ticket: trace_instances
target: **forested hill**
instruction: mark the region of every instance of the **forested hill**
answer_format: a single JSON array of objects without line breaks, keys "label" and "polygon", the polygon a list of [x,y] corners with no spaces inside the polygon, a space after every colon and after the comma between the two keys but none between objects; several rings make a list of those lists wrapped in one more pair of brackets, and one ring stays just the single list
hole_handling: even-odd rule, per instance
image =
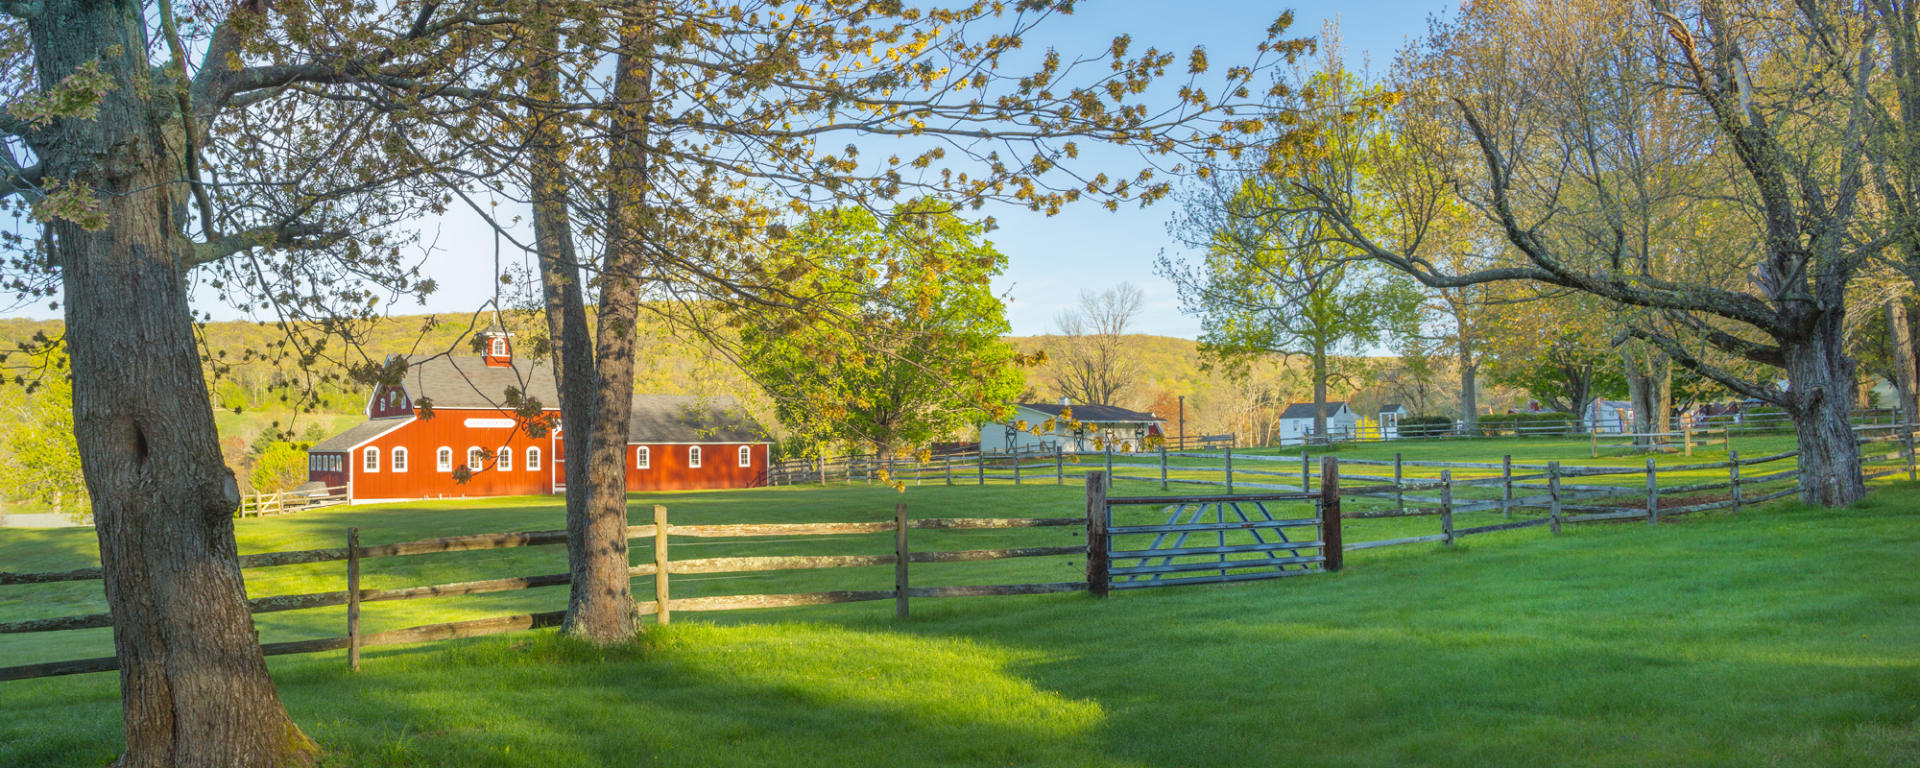
[{"label": "forested hill", "polygon": [[[352,351],[334,341],[325,359],[303,373],[291,359],[273,361],[285,338],[272,324],[237,321],[207,323],[201,334],[206,353],[229,364],[211,380],[215,406],[225,411],[279,410],[286,385],[309,381],[321,393],[324,411],[357,413],[365,402],[362,389],[341,381],[341,361],[380,360],[389,354],[418,354],[451,350],[469,355],[459,340],[492,323],[492,318],[463,315],[411,315],[394,317],[365,330]],[[1251,376],[1237,380],[1204,368],[1194,340],[1132,334],[1124,339],[1125,359],[1131,361],[1134,384],[1114,404],[1145,410],[1171,410],[1177,396],[1186,395],[1190,431],[1219,431],[1246,427],[1247,417],[1272,403],[1305,396],[1305,383],[1297,372],[1273,363],[1255,370]],[[769,404],[761,389],[706,343],[679,341],[651,327],[643,327],[637,389],[668,394],[722,394],[736,396],[771,425]],[[10,350],[39,333],[58,337],[60,321],[0,319],[0,349]],[[506,325],[523,339],[521,354],[531,352],[545,332],[534,315],[520,314],[505,318]],[[1026,371],[1030,397],[1057,398],[1051,362]],[[1066,341],[1054,335],[1010,338],[1023,353],[1056,349]],[[9,361],[9,378],[20,370],[20,358]]]}]

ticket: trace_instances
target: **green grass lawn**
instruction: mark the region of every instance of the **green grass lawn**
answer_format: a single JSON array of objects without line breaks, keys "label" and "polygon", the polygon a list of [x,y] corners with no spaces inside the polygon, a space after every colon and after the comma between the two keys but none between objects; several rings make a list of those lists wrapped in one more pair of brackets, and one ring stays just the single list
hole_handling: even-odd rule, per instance
[{"label": "green grass lawn", "polygon": [[[341,766],[810,765],[1594,765],[1920,765],[1920,487],[1895,482],[1851,510],[1813,510],[1791,503],[1671,522],[1581,525],[1556,538],[1540,528],[1474,537],[1451,549],[1425,544],[1350,553],[1345,573],[1244,584],[1124,592],[1102,602],[1080,594],[915,601],[913,619],[895,623],[889,602],[729,614],[681,614],[633,647],[596,652],[541,632],[367,651],[363,672],[349,673],[339,652],[269,660],[292,714]],[[1066,487],[807,487],[633,496],[635,523],[664,503],[676,523],[886,520],[902,500],[916,517],[1080,516],[1082,489]],[[558,500],[529,498],[334,509],[237,524],[242,553],[340,545],[350,524],[368,544],[462,533],[560,528]],[[103,765],[119,750],[117,678],[99,674],[1,684],[0,766]],[[390,587],[564,571],[559,547],[370,560],[366,585]],[[564,587],[366,606],[368,630],[564,606]],[[675,578],[674,596],[889,587],[891,567]],[[0,531],[0,570],[33,572],[93,563],[91,530]],[[915,584],[1067,581],[1082,573],[1078,557],[914,566]],[[889,552],[889,535],[738,541],[674,539],[675,557]],[[0,587],[0,620],[102,611],[97,583]],[[0,636],[0,665],[110,653],[106,630]],[[1078,543],[1072,528],[913,533],[916,550]],[[341,589],[341,563],[249,570],[253,595]],[[265,641],[341,635],[345,612],[336,608],[260,615]],[[1435,532],[1433,517],[1351,521],[1348,541]],[[1451,443],[1422,458],[1485,460],[1487,445]],[[1576,446],[1541,441],[1541,457],[1568,457]],[[1500,441],[1518,460],[1536,441]],[[1142,482],[1116,494],[1158,492]]]}]

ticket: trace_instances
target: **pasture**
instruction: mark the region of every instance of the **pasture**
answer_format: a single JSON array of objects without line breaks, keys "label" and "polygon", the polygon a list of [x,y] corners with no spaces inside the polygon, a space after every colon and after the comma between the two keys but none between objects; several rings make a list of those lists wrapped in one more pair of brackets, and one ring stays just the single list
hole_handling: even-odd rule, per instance
[{"label": "pasture", "polygon": [[[348,672],[341,652],[269,660],[292,714],[341,766],[704,765],[1222,765],[1295,762],[1322,765],[1920,765],[1920,579],[1920,501],[1912,484],[1885,481],[1867,502],[1845,510],[1807,509],[1790,501],[1663,522],[1573,526],[1555,538],[1541,529],[1485,534],[1450,547],[1419,545],[1350,552],[1345,572],[1257,583],[1124,592],[1102,602],[1076,594],[915,601],[912,619],[895,621],[888,603],[867,603],[717,614],[681,614],[634,647],[589,651],[544,632],[367,650],[362,672]],[[904,501],[913,517],[1068,517],[1084,514],[1083,491],[1072,478],[1062,485],[800,487],[633,496],[632,521],[649,522],[652,504],[666,504],[676,524],[883,521]],[[559,499],[518,498],[342,508],[236,523],[242,553],[340,546],[350,525],[370,544],[466,533],[561,528]],[[0,765],[103,765],[118,753],[119,715],[113,674],[0,682]],[[370,560],[362,584],[384,588],[565,571],[562,548],[537,547]],[[565,587],[365,605],[367,630],[564,607]],[[1640,457],[1587,460],[1585,441],[1436,441],[1347,448],[1339,456],[1534,461],[1638,465]],[[892,567],[674,577],[675,596],[889,588]],[[93,564],[92,530],[0,530],[0,571],[47,571]],[[1080,557],[914,565],[916,585],[1069,581],[1082,576]],[[889,553],[886,534],[741,541],[673,541],[677,557]],[[0,621],[103,611],[97,581],[0,587]],[[0,665],[110,654],[110,636],[105,629],[0,636]],[[1075,544],[1074,528],[913,532],[915,551]],[[248,570],[253,596],[341,589],[339,562]],[[267,642],[341,634],[342,607],[259,615]],[[1349,520],[1348,542],[1434,532],[1434,517]],[[1736,438],[1742,455],[1790,450],[1791,437]],[[1657,460],[1674,464],[1715,460],[1717,448]],[[1158,494],[1158,484],[1120,482],[1115,494]]]}]

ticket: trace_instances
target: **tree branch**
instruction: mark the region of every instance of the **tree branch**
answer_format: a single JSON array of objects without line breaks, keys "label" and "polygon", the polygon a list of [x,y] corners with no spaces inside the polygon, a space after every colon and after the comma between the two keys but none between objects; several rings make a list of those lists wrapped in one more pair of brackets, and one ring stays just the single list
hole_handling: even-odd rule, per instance
[{"label": "tree branch", "polygon": [[211,263],[256,248],[320,248],[338,241],[343,235],[316,224],[300,222],[288,222],[275,226],[254,228],[226,235],[205,243],[196,244],[191,267]]}]

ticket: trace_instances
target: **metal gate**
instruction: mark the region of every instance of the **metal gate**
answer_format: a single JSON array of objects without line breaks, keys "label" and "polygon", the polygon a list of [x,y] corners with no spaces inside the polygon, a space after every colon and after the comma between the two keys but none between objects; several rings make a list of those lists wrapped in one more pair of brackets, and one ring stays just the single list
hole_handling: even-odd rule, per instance
[{"label": "metal gate", "polygon": [[1090,499],[1089,586],[1098,594],[1111,590],[1261,580],[1340,569],[1338,490],[1333,493],[1288,493],[1170,498],[1166,497],[1108,498]]}]

